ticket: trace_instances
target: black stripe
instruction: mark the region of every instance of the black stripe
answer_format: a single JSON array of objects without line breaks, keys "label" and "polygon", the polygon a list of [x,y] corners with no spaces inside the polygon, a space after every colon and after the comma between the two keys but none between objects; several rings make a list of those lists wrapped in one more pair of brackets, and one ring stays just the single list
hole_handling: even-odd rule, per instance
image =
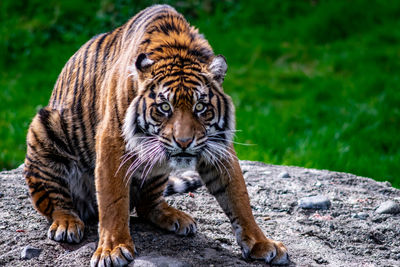
[{"label": "black stripe", "polygon": [[141,45],[143,45],[148,44],[146,45],[150,44],[151,40],[148,38],[144,40],[139,44]]},{"label": "black stripe", "polygon": [[145,130],[148,130],[149,126],[146,118],[146,108],[147,110],[146,100],[147,99],[143,98],[142,105],[142,113],[144,122]]},{"label": "black stripe", "polygon": [[190,49],[188,51],[189,54],[195,57],[202,63],[207,63],[213,55],[212,51],[207,48],[202,48],[198,50]]},{"label": "black stripe", "polygon": [[230,121],[230,116],[229,112],[230,112],[229,108],[229,104],[227,99],[222,92],[220,92],[212,83],[212,88],[216,94],[217,95],[222,99],[224,106],[224,114],[221,114],[221,105],[220,100],[221,99],[217,98],[218,102],[218,124],[221,120],[221,116],[224,116],[224,125],[223,123],[222,128],[223,130],[226,126],[228,121]]},{"label": "black stripe", "polygon": [[[114,60],[114,57],[117,51],[119,51],[120,48],[119,43],[121,40],[121,38],[116,38],[121,36],[121,28],[119,28],[115,35],[117,36],[112,40],[112,44],[110,46],[110,49],[113,48],[111,56],[109,58],[111,62],[110,61],[110,65],[113,60]],[[106,68],[105,68],[107,64],[104,61],[104,69],[103,67],[104,71]],[[115,45],[114,43],[115,40]],[[112,48],[111,46],[112,45]]]},{"label": "black stripe", "polygon": [[45,214],[52,214],[54,210],[54,206],[51,201],[49,201],[47,206],[45,210],[42,212]]},{"label": "black stripe", "polygon": [[38,208],[42,202],[47,199],[49,199],[50,202],[52,200],[49,197],[50,193],[49,191],[45,191],[44,193],[35,203],[35,204]]},{"label": "black stripe", "polygon": [[[169,32],[174,32],[179,33],[179,30],[175,24],[175,23],[173,19],[174,17],[171,16],[170,21],[167,21],[167,20],[160,24],[159,27],[161,30],[165,35],[169,35],[171,33]],[[177,18],[179,18],[179,17],[175,17]]]},{"label": "black stripe", "polygon": [[145,193],[151,192],[152,191],[162,186],[168,181],[168,177],[165,177],[165,178],[156,183],[154,183],[150,185],[147,187],[143,188],[142,192]]},{"label": "black stripe", "polygon": [[[39,138],[37,134],[33,129],[32,127],[30,130],[30,131],[33,135],[35,140],[39,145],[41,148],[41,150],[44,150],[45,149],[45,145],[44,144]],[[36,153],[37,151],[35,147],[31,145],[31,147]],[[29,143],[28,144],[29,146]]]},{"label": "black stripe", "polygon": [[55,106],[56,101],[60,102],[61,95],[63,90],[64,90],[64,81],[66,80],[67,68],[65,68],[61,71],[63,72],[62,74],[62,78],[60,73],[60,77],[59,75],[58,80],[61,80],[61,83],[58,90],[59,90],[59,93],[58,94],[53,101],[53,106]]},{"label": "black stripe", "polygon": [[221,110],[221,104],[220,97],[217,96],[216,98],[217,102],[216,107],[217,105],[217,111],[218,115],[217,113],[218,119],[217,117],[218,126],[220,121],[221,121],[221,115],[222,117]]},{"label": "black stripe", "polygon": [[57,146],[62,150],[70,154],[72,154],[70,149],[66,143],[62,140],[59,137],[54,131],[51,126],[50,123],[49,119],[50,119],[51,112],[45,109],[41,109],[38,114],[39,114],[39,118],[46,131],[46,133],[49,139],[50,140]]},{"label": "black stripe", "polygon": [[70,134],[68,128],[68,126],[64,118],[64,114],[65,110],[62,110],[60,116],[60,120],[61,128],[64,134],[67,144],[70,149],[70,153],[73,155],[75,155],[75,150],[74,152],[73,147],[70,138],[69,139]]},{"label": "black stripe", "polygon": [[122,122],[120,118],[119,111],[117,110],[119,110],[118,106],[118,102],[119,101],[115,100],[114,110],[116,115],[116,117],[118,124],[119,127],[117,128],[121,128]]},{"label": "black stripe", "polygon": [[65,96],[68,96],[69,92],[72,87],[71,88],[72,77],[72,73],[74,70],[76,66],[75,65],[76,58],[77,58],[79,54],[80,53],[76,52],[69,61],[69,64],[68,73],[66,69],[67,84],[65,87],[65,89],[60,92],[61,96],[60,95],[60,100],[65,98]]},{"label": "black stripe", "polygon": [[[197,82],[186,78],[184,80],[185,83],[191,84],[195,86],[200,86],[200,83]],[[194,76],[195,78],[195,75],[191,75]]]},{"label": "black stripe", "polygon": [[[93,141],[96,135],[96,127],[95,125],[97,121],[96,110],[97,112],[96,105],[96,90],[97,62],[99,51],[100,50],[103,43],[107,36],[109,36],[109,33],[105,33],[98,41],[97,43],[95,55],[94,60],[93,75],[93,79],[91,88],[93,96],[92,97],[92,107],[91,111],[89,111],[89,118],[91,129],[91,137]],[[103,62],[101,67],[102,69],[101,74],[103,75],[103,70],[105,70],[106,66],[105,59],[106,55],[103,55]],[[92,115],[91,117],[90,115],[91,113]],[[115,39],[114,37],[113,42]]]},{"label": "black stripe", "polygon": [[174,83],[179,81],[181,79],[179,78],[175,78],[177,79],[173,79],[168,81],[163,84],[163,86],[167,87],[168,86]]},{"label": "black stripe", "polygon": [[238,219],[238,218],[239,217],[235,216],[231,218],[232,214],[230,212],[229,216],[227,211],[226,213],[227,215],[231,223],[231,224],[236,223],[237,223]]},{"label": "black stripe", "polygon": [[[112,34],[114,35],[111,40],[107,44],[104,48],[103,51],[103,66],[106,65],[106,61],[107,59],[111,61],[112,59],[112,57],[108,57],[110,53],[111,48],[114,48],[114,44],[117,39],[119,36],[119,32],[121,28],[118,28],[117,30],[111,33]],[[103,67],[102,71],[106,69],[106,68]],[[114,50],[115,52],[115,49]]]},{"label": "black stripe", "polygon": [[60,76],[59,74],[59,78],[57,80],[56,84],[53,89],[51,97],[53,101],[52,102],[52,106],[54,107],[56,102],[59,90],[61,90],[60,87],[61,74]]},{"label": "black stripe", "polygon": [[[75,61],[76,56],[76,52],[67,63],[65,67],[63,68],[62,73],[63,71],[63,76],[61,77],[60,75],[59,79],[61,79],[61,85],[58,96],[56,98],[57,101],[60,102],[62,98],[64,92],[68,94],[69,84],[71,81],[71,75],[67,75],[69,71],[70,73],[71,71],[71,64],[73,65]],[[64,87],[64,82],[68,82],[65,88]],[[55,104],[55,102],[52,103]]]},{"label": "black stripe", "polygon": [[42,191],[43,189],[44,191],[44,186],[43,182],[38,182],[34,183],[30,182],[29,184],[28,182],[28,187],[33,190],[30,192],[31,196],[32,196],[38,192]]}]

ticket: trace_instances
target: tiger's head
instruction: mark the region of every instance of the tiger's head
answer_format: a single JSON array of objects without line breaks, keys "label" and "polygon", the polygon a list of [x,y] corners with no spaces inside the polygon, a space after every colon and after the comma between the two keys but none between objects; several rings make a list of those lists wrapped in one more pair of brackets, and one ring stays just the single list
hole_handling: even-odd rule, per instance
[{"label": "tiger's head", "polygon": [[138,93],[131,103],[127,111],[123,127],[123,133],[126,143],[126,151],[137,156],[133,168],[137,168],[141,165],[145,165],[151,168],[158,163],[167,162],[171,168],[193,167],[201,161],[212,164],[221,169],[223,160],[232,156],[230,149],[235,125],[234,116],[234,107],[230,98],[223,92],[222,85],[227,68],[224,56],[213,56],[212,60],[206,64],[197,61],[175,57],[154,61],[144,54],[140,54],[137,59],[133,70],[133,74],[138,82]]}]

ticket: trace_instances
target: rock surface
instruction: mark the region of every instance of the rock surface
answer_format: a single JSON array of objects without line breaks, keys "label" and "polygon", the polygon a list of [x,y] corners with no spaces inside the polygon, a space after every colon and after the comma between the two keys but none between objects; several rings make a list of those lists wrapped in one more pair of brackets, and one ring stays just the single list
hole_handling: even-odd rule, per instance
[{"label": "rock surface", "polygon": [[389,200],[380,204],[376,211],[376,213],[381,214],[395,214],[400,213],[400,205],[395,202],[391,200]]},{"label": "rock surface", "polygon": [[[400,214],[379,214],[375,212],[376,207],[389,200],[400,202],[400,190],[394,189],[387,183],[382,183],[350,174],[283,166],[266,165],[261,163],[242,161],[241,165],[246,180],[255,219],[267,236],[285,243],[289,250],[292,262],[289,266],[400,266]],[[166,232],[144,222],[133,214],[131,218],[131,233],[139,254],[132,266],[266,266],[261,262],[242,259],[228,220],[221,210],[216,201],[205,189],[201,188],[191,196],[187,194],[173,195],[167,198],[170,204],[189,213],[198,221],[198,233],[191,237],[180,237]],[[28,198],[21,196],[26,196],[27,190],[20,169],[0,173],[0,189],[4,195],[0,200],[0,266],[88,266],[91,255],[95,249],[97,240],[97,225],[87,225],[83,242],[76,245],[62,244],[47,239],[48,222],[34,210]],[[298,202],[301,198],[323,194],[330,199],[331,207],[325,210],[303,209],[298,206]],[[28,260],[21,260],[20,253],[27,244],[43,250],[39,256]],[[289,173],[291,177],[283,179],[278,176],[283,172]]]}]

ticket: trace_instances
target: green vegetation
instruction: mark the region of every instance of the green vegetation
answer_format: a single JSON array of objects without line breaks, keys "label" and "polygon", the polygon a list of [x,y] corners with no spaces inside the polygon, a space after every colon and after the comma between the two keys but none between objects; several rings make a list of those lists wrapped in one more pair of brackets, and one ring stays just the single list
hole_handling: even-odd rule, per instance
[{"label": "green vegetation", "polygon": [[[377,1],[286,1],[193,0],[189,1],[163,1],[174,6],[204,33],[216,52],[226,56],[229,66],[224,88],[232,96],[237,108],[237,141],[254,145],[236,145],[239,158],[277,164],[286,164],[349,172],[382,180],[389,180],[394,186],[400,187],[400,49],[400,2],[387,0]],[[82,2],[77,0],[63,1],[16,1],[2,0],[0,7],[0,129],[0,169],[16,167],[24,159],[26,131],[30,121],[39,107],[46,105],[56,78],[67,59],[89,38],[98,33],[110,30],[124,22],[138,11],[155,2],[149,1],[107,0]]]}]

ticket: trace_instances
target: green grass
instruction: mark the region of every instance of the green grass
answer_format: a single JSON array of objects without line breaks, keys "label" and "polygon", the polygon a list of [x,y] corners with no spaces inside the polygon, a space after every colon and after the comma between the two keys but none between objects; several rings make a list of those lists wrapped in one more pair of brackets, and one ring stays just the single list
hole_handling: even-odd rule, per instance
[{"label": "green grass", "polygon": [[[398,47],[400,40],[400,3],[393,1],[237,1],[193,1],[163,1],[173,5],[204,33],[216,53],[226,55],[229,67],[224,87],[235,101],[238,133],[235,141],[254,145],[236,145],[239,158],[277,164],[293,165],[349,172],[382,180],[388,180],[400,188],[400,53]],[[13,168],[23,161],[25,150],[25,137],[27,128],[38,107],[46,105],[56,78],[66,60],[92,35],[113,29],[153,1],[117,1],[105,0],[82,5],[78,0],[45,2],[33,1],[24,4],[2,1],[0,15],[0,101],[0,168]]]}]

